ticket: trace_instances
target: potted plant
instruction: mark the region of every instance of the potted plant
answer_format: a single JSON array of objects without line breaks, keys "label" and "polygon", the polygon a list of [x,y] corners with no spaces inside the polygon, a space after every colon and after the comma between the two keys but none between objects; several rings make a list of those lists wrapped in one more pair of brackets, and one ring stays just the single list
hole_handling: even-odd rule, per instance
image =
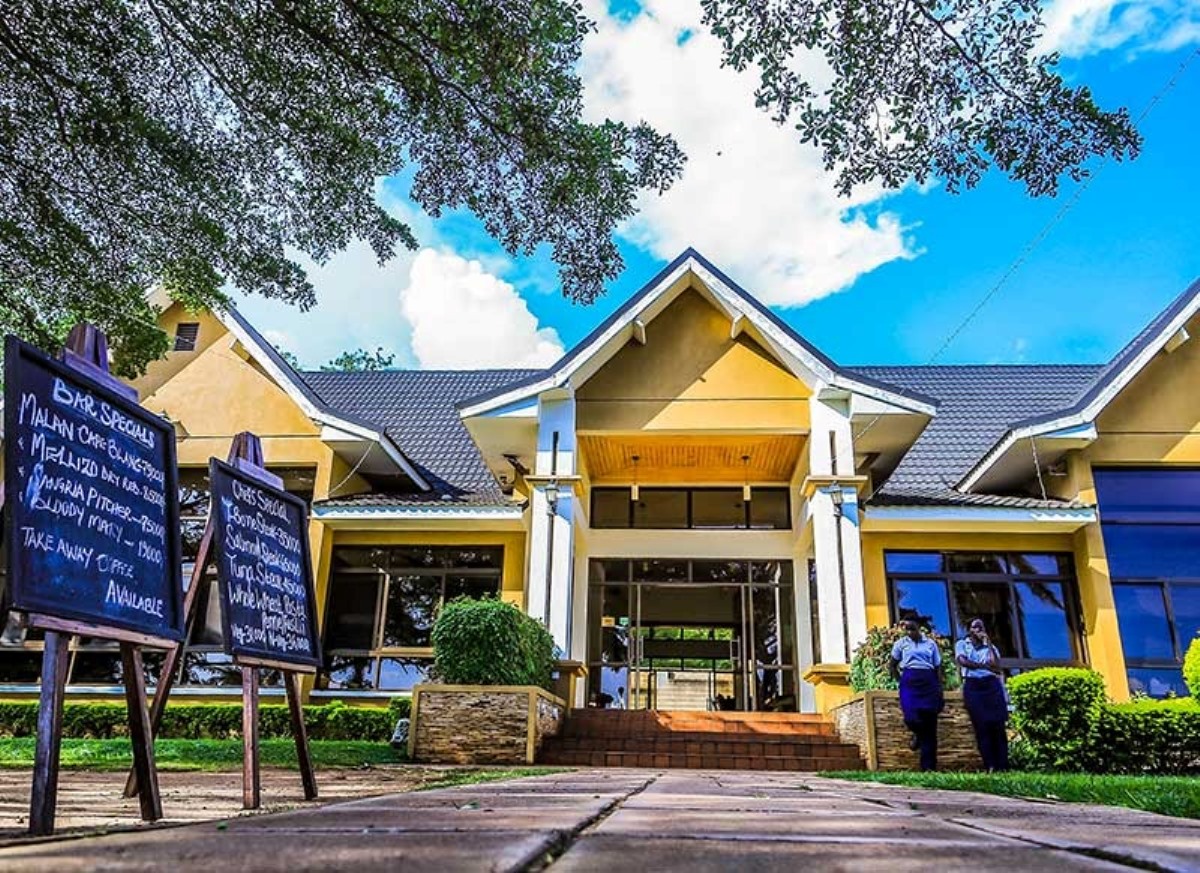
[{"label": "potted plant", "polygon": [[446,604],[437,617],[432,634],[434,650],[433,684],[418,685],[413,692],[408,751],[411,760],[431,763],[492,764],[533,763],[545,737],[558,733],[565,715],[566,703],[546,690],[551,685],[555,651],[554,640],[542,624],[510,604],[494,599],[459,598]]}]

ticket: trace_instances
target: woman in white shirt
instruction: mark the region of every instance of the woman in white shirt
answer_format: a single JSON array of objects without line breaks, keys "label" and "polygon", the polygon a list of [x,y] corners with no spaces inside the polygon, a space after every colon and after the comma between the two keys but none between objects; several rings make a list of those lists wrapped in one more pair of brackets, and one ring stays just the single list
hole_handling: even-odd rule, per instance
[{"label": "woman in white shirt", "polygon": [[1003,676],[998,649],[990,642],[983,620],[976,618],[969,623],[967,636],[957,642],[955,649],[955,659],[962,672],[964,702],[973,726],[978,747],[985,769],[991,772],[1008,770],[1008,746],[1007,729],[1008,709]]}]

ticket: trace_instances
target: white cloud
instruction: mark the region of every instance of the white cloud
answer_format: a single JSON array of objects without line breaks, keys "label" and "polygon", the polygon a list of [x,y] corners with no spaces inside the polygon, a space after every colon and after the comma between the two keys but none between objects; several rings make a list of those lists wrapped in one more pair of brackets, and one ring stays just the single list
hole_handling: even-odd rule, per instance
[{"label": "white cloud", "polygon": [[[885,213],[869,219],[861,208],[879,201],[885,194],[879,187],[865,186],[850,198],[839,197],[816,149],[801,144],[794,128],[776,125],[754,103],[755,73],[739,74],[720,65],[719,44],[699,22],[699,4],[665,0],[646,0],[642,13],[624,22],[609,16],[600,0],[590,0],[586,10],[598,23],[598,32],[585,40],[582,69],[588,117],[650,121],[657,129],[673,134],[689,157],[684,175],[664,196],[643,195],[639,213],[620,233],[660,258],[670,259],[691,244],[744,284],[766,303],[782,306],[800,305],[848,287],[859,277],[890,261],[916,255],[897,215]],[[815,64],[808,73],[819,80],[826,72]]]},{"label": "white cloud", "polygon": [[562,355],[563,346],[554,328],[539,327],[537,320],[512,285],[487,272],[479,260],[468,260],[453,253],[426,248],[419,253],[412,264],[408,283],[400,293],[400,309],[411,326],[413,352],[421,368],[545,367]]},{"label": "white cloud", "polygon": [[1200,5],[1193,0],[1050,0],[1043,11],[1045,30],[1038,48],[1047,52],[1056,51],[1065,57],[1077,58],[1120,48],[1133,53],[1144,51],[1170,51],[1200,41]]}]

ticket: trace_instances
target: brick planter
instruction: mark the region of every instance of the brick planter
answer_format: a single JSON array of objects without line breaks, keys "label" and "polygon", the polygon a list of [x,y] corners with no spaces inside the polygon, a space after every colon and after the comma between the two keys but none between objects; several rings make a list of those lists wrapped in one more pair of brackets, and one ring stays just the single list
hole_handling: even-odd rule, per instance
[{"label": "brick planter", "polygon": [[413,689],[408,751],[410,760],[426,763],[480,764],[533,764],[545,738],[560,732],[565,716],[566,702],[540,688],[532,686],[482,686],[420,685]]},{"label": "brick planter", "polygon": [[[909,749],[911,734],[904,724],[897,691],[870,691],[856,694],[851,700],[832,709],[830,714],[841,740],[858,746],[869,770],[898,771],[919,769],[918,753]],[[946,692],[946,708],[939,718],[939,737],[938,767],[944,770],[978,770],[982,768],[969,718],[960,692]]]}]

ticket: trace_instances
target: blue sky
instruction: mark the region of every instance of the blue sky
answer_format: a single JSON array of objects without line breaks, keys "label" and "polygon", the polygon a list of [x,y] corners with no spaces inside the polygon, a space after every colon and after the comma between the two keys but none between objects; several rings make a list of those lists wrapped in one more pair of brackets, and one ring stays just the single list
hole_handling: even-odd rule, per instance
[{"label": "blue sky", "polygon": [[[382,181],[378,195],[388,208],[413,222],[424,248],[379,267],[360,245],[312,272],[321,303],[307,314],[262,300],[244,300],[241,309],[274,341],[313,367],[346,348],[380,346],[395,353],[398,365],[433,367],[523,366],[547,363],[584,335],[685,246],[692,244],[832,357],[845,364],[927,363],[1077,190],[1068,180],[1056,199],[1031,200],[1021,186],[994,172],[972,191],[952,196],[940,188],[857,192],[850,202],[838,197],[817,156],[752,108],[753,80],[719,69],[711,40],[698,26],[697,0],[654,0],[611,15],[597,1],[585,4],[600,25],[581,66],[589,115],[644,119],[677,136],[690,158],[684,179],[666,196],[646,198],[639,216],[622,229],[618,239],[627,267],[601,300],[587,307],[567,302],[558,292],[555,266],[544,256],[516,259],[506,255],[469,214],[452,214],[434,223],[412,210],[404,177]],[[1054,0],[1047,6],[1048,40],[1065,55],[1060,69],[1069,80],[1088,83],[1103,107],[1128,106],[1136,118],[1158,93],[1162,95],[1141,128],[1145,149],[1134,163],[1097,165],[1095,179],[936,362],[1104,361],[1200,273],[1200,222],[1196,214],[1200,167],[1194,154],[1200,137],[1200,9],[1188,0]]]}]

